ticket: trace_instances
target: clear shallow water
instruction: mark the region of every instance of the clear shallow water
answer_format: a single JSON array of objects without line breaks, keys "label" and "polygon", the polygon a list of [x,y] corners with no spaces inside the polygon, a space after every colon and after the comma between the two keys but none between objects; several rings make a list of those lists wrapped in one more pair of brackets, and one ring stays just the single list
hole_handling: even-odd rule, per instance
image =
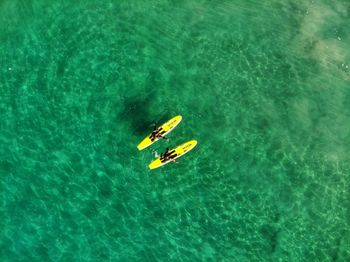
[{"label": "clear shallow water", "polygon": [[[348,1],[268,1],[146,1],[75,1],[32,1],[2,0],[0,4],[0,56],[0,113],[0,193],[0,257],[1,261],[253,261],[349,261],[350,257],[350,176],[350,87],[350,37],[348,28],[350,7]],[[159,152],[167,146],[173,146],[193,138],[199,141],[198,147],[175,164],[151,172],[146,167],[153,158],[152,149]],[[170,142],[159,142],[149,150],[137,152],[136,145],[147,133],[154,121],[161,122],[177,114],[183,115],[183,122],[170,136]]]}]

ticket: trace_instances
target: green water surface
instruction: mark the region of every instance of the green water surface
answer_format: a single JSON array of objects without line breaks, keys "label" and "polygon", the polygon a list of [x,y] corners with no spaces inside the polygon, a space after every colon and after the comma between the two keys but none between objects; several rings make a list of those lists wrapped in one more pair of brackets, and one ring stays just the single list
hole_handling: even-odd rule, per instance
[{"label": "green water surface", "polygon": [[[75,0],[0,0],[0,261],[328,261],[350,261],[350,2],[346,0],[186,0]],[[139,153],[135,146],[151,131],[152,123],[160,123],[179,113],[184,120],[169,136],[170,142],[162,141]],[[198,147],[175,163],[150,171],[147,166],[157,153],[191,139],[198,139]]]}]

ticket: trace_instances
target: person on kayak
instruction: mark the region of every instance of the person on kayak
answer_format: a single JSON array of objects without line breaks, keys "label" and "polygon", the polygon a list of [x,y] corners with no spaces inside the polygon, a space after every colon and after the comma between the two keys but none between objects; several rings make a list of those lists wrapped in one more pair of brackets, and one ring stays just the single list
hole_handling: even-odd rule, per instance
[{"label": "person on kayak", "polygon": [[172,158],[175,156],[171,156],[172,152],[173,154],[175,150],[171,151],[170,150],[169,148],[166,148],[166,150],[164,154],[161,153],[160,158],[161,160],[166,161],[170,160],[171,161],[176,162],[175,159]]},{"label": "person on kayak", "polygon": [[150,136],[150,138],[152,141],[159,136],[159,133],[160,129],[155,127]]},{"label": "person on kayak", "polygon": [[155,124],[154,126],[154,129],[151,134],[150,137],[150,138],[152,141],[156,139],[157,138],[162,138],[166,140],[170,140],[169,139],[162,135],[162,127],[157,128]]}]

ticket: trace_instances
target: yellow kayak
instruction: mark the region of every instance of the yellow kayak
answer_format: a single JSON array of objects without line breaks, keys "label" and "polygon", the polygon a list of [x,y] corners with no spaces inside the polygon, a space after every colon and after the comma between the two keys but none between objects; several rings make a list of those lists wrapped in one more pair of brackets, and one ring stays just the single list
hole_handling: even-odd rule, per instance
[{"label": "yellow kayak", "polygon": [[[182,118],[183,117],[179,115],[172,118],[158,128],[161,135],[164,136],[169,133],[181,122]],[[153,140],[150,133],[146,138],[139,143],[137,147],[140,150],[142,150],[153,144],[155,142],[159,140],[161,138],[154,138]]]},{"label": "yellow kayak", "polygon": [[169,151],[170,153],[170,160],[165,160],[160,158],[160,157],[155,160],[151,163],[149,164],[149,168],[152,169],[154,169],[164,165],[172,161],[172,159],[175,159],[182,156],[191,150],[197,145],[197,141],[195,140],[191,140]]}]

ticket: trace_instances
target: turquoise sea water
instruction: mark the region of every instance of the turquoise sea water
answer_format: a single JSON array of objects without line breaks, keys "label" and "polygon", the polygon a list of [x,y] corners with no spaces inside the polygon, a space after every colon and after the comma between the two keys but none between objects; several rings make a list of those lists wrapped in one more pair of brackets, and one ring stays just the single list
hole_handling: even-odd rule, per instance
[{"label": "turquoise sea water", "polygon": [[[231,0],[145,1],[127,0],[46,1],[0,0],[0,7],[0,236],[0,261],[350,261],[350,2],[339,0],[295,0],[285,1]],[[183,122],[169,136],[170,142],[161,141],[139,153],[135,147],[151,129],[152,122],[160,123],[177,114],[183,115]],[[198,147],[174,164],[150,171],[147,166],[157,153],[191,139],[198,139]]]}]

